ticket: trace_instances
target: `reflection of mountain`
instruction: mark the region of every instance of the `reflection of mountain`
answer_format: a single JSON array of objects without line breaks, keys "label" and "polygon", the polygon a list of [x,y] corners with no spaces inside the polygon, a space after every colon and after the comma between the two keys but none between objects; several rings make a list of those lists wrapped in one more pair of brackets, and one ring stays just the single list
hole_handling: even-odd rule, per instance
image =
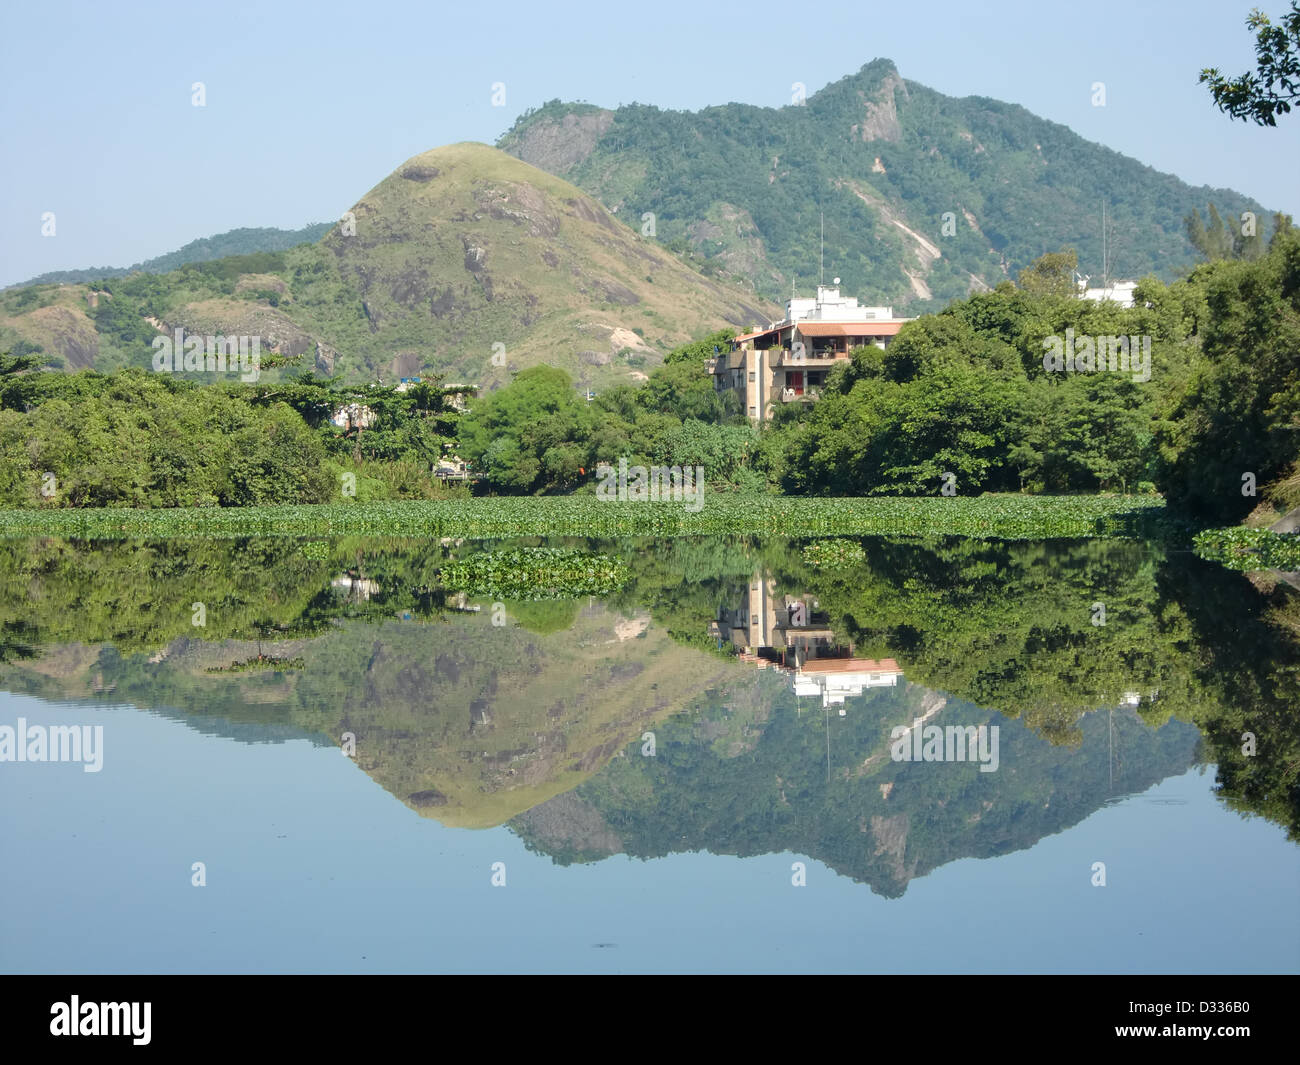
[{"label": "reflection of mountain", "polygon": [[[59,539],[0,540],[0,687],[56,699],[87,698],[175,708],[188,720],[241,739],[357,734],[359,763],[395,795],[451,824],[494,824],[571,788],[671,711],[716,703],[708,689],[730,687],[735,713],[702,725],[741,752],[757,743],[768,707],[795,701],[846,709],[833,727],[855,729],[854,699],[903,698],[902,670],[912,683],[1018,719],[1033,733],[1067,749],[1087,735],[1091,716],[1144,694],[1138,714],[1151,726],[1175,717],[1199,725],[1225,802],[1300,832],[1300,649],[1295,638],[1300,599],[1285,584],[1260,583],[1194,558],[1137,542],[862,541],[864,560],[847,568],[812,570],[787,540],[720,538],[591,542],[589,548],[621,558],[632,579],[599,608],[588,598],[510,605],[505,628],[440,586],[440,569],[486,545],[340,537],[306,552],[290,539],[79,544]],[[1106,606],[1106,624],[1093,624],[1097,602]],[[1258,737],[1255,753],[1243,753],[1247,732]],[[195,603],[207,604],[205,624],[195,620]],[[736,767],[718,764],[719,781]]]},{"label": "reflection of mountain", "polygon": [[[1175,721],[1153,730],[1129,712],[1090,715],[1082,721],[1083,742],[1077,750],[1052,745],[1020,724],[904,683],[854,699],[843,718],[822,709],[798,713],[788,695],[766,721],[737,704],[665,723],[659,730],[656,757],[643,757],[635,746],[586,784],[517,818],[511,826],[531,848],[551,855],[560,863],[595,860],[619,852],[642,858],[695,850],[742,856],[788,852],[813,858],[887,896],[900,896],[910,880],[960,857],[990,857],[1024,849],[1083,820],[1114,796],[1140,791],[1192,765],[1199,735],[1193,726]],[[996,772],[980,773],[975,763],[900,763],[889,757],[889,729],[927,715],[939,723],[1000,726],[1001,762]]]},{"label": "reflection of mountain", "polygon": [[475,827],[497,824],[580,783],[660,718],[687,706],[734,671],[726,662],[679,645],[643,617],[628,619],[597,604],[578,610],[570,629],[540,637],[517,625],[493,626],[489,612],[459,614],[442,624],[345,622],[313,640],[281,641],[263,648],[277,656],[301,656],[302,669],[230,674],[208,673],[213,664],[254,657],[254,643],[177,640],[163,654],[122,656],[110,647],[53,648],[46,657],[6,671],[4,686],[49,698],[89,697],[96,685],[112,691],[112,701],[177,709],[178,716],[200,729],[245,740],[327,736],[336,744],[348,731],[355,736],[357,764],[387,790],[421,812],[448,824]]}]

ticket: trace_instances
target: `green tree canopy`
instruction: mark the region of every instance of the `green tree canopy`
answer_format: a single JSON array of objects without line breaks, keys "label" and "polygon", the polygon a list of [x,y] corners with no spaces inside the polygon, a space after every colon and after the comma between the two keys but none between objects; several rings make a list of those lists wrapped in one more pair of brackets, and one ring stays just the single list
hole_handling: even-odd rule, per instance
[{"label": "green tree canopy", "polygon": [[1257,69],[1234,78],[1224,77],[1216,67],[1202,70],[1198,80],[1208,85],[1217,107],[1227,115],[1264,126],[1275,127],[1277,116],[1291,112],[1293,102],[1300,98],[1300,0],[1292,0],[1290,11],[1275,26],[1268,16],[1258,9],[1253,9],[1246,21],[1248,28],[1256,31]]}]

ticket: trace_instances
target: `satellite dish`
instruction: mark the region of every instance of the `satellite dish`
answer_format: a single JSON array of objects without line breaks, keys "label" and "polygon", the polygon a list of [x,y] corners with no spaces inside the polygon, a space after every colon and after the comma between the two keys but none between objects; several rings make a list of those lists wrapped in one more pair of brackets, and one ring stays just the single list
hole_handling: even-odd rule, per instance
[{"label": "satellite dish", "polygon": [[840,278],[836,276],[833,280],[833,283],[838,286],[840,283]]}]

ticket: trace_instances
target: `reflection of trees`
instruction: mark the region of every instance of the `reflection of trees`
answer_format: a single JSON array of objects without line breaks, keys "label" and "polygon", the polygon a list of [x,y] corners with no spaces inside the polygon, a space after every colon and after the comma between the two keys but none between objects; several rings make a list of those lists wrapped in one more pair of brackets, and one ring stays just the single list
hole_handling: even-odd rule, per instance
[{"label": "reflection of trees", "polygon": [[[436,617],[446,610],[446,595],[433,576],[444,552],[439,547],[391,551],[380,541],[372,551],[342,540],[325,559],[306,559],[297,542],[286,539],[209,540],[152,542],[97,542],[88,546],[54,539],[0,541],[0,633],[11,634],[18,648],[67,643],[110,644],[122,653],[160,649],[176,639],[290,640],[314,638],[342,619],[386,619],[400,613],[422,618]],[[349,599],[330,587],[330,578],[349,567],[379,585],[376,593],[363,600]],[[203,625],[194,624],[195,603],[203,604]]]},{"label": "reflection of trees", "polygon": [[39,657],[40,651],[34,642],[30,642],[35,636],[32,626],[22,620],[6,620],[0,627],[0,664],[29,660]]},{"label": "reflection of trees", "polygon": [[[932,542],[869,540],[863,564],[839,570],[814,570],[804,565],[796,545],[781,541],[730,547],[731,568],[717,563],[703,573],[715,602],[698,603],[702,582],[672,584],[673,550],[644,547],[628,556],[635,578],[624,595],[640,601],[647,583],[655,618],[705,634],[715,610],[742,595],[748,567],[764,565],[784,592],[815,595],[839,638],[855,642],[858,655],[897,658],[909,680],[1019,718],[1053,743],[1076,745],[1085,715],[1138,699],[1139,714],[1152,725],[1174,716],[1197,723],[1204,735],[1203,759],[1219,763],[1219,789],[1232,806],[1267,816],[1295,834],[1300,820],[1300,723],[1292,708],[1300,704],[1300,646],[1293,635],[1298,596],[1282,585],[1265,598],[1243,576],[1142,541],[1009,542],[954,540]],[[1243,755],[1243,732],[1256,732],[1258,754]],[[1105,604],[1105,625],[1093,625],[1097,602]]]},{"label": "reflection of trees", "polygon": [[[1204,758],[1219,765],[1219,788],[1231,804],[1300,831],[1300,726],[1291,708],[1300,704],[1300,649],[1280,612],[1296,609],[1297,595],[1283,586],[1262,594],[1243,576],[1151,544],[1134,541],[1013,542],[863,540],[864,562],[844,569],[813,570],[802,562],[801,542],[738,536],[730,538],[608,541],[534,540],[528,543],[583,547],[625,559],[633,579],[606,603],[622,612],[646,611],[680,644],[719,654],[707,631],[720,606],[733,605],[755,570],[771,574],[778,592],[815,598],[838,638],[868,658],[896,657],[909,680],[1014,717],[1057,744],[1077,744],[1083,717],[1093,710],[1116,707],[1136,692],[1142,717],[1153,724],[1174,715],[1198,723],[1204,735]],[[437,619],[458,608],[438,582],[445,559],[495,546],[359,537],[335,541],[315,560],[289,539],[96,543],[88,546],[56,539],[0,540],[0,664],[10,673],[56,644],[112,645],[115,652],[103,667],[115,682],[134,652],[160,650],[176,639],[245,640],[264,642],[317,640],[346,620]],[[536,632],[560,632],[576,614],[570,605],[522,612]],[[341,576],[365,588],[363,596],[330,587]],[[195,602],[206,604],[206,627],[191,624]],[[1242,754],[1244,732],[1256,733],[1257,754]],[[1105,604],[1105,625],[1093,625],[1097,602]]]},{"label": "reflection of trees", "polygon": [[[1300,649],[1294,637],[1295,618],[1300,611],[1300,596],[1282,582],[1264,594],[1254,588],[1245,576],[1196,559],[1180,558],[1168,565],[1161,573],[1162,593],[1183,604],[1193,637],[1189,642],[1191,665],[1199,679],[1212,694],[1193,715],[1203,734],[1204,760],[1216,763],[1218,791],[1233,809],[1263,816],[1284,826],[1290,839],[1300,840],[1300,713]],[[1255,754],[1244,753],[1247,732],[1255,737]]]},{"label": "reflection of trees", "polygon": [[[895,654],[912,680],[1018,717],[1058,741],[1070,740],[1080,715],[1097,708],[1117,705],[1129,691],[1140,693],[1148,713],[1186,712],[1201,696],[1191,677],[1176,605],[1159,600],[1155,579],[1164,555],[1160,548],[1129,541],[1014,543],[954,540],[933,544],[868,541],[865,565],[848,572],[800,575],[797,579],[816,592],[836,628],[859,643]],[[1105,625],[1095,625],[1093,603],[1105,604]]]}]

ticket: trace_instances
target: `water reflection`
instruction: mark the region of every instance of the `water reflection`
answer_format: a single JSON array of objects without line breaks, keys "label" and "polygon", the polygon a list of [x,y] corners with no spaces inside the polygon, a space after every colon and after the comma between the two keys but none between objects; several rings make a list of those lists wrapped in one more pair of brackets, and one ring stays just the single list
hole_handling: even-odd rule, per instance
[{"label": "water reflection", "polygon": [[[622,559],[629,579],[611,595],[506,603],[442,581],[447,562],[508,544],[350,539],[306,544],[284,540],[81,544],[49,539],[0,542],[0,687],[59,701],[113,699],[178,716],[194,727],[254,743],[306,735],[323,744],[355,743],[355,764],[414,810],[452,826],[508,825],[532,847],[562,863],[697,849],[743,855],[788,851],[814,856],[887,896],[955,857],[1004,855],[1071,826],[1108,802],[1199,764],[1215,764],[1221,801],[1284,825],[1294,840],[1300,820],[1296,593],[1155,546],[1132,542],[863,541],[863,561],[827,571],[804,563],[801,542],[724,539],[562,543]],[[991,734],[1000,739],[996,768],[968,752]],[[916,757],[898,757],[899,729],[906,733]]]},{"label": "water reflection", "polygon": [[790,674],[794,695],[816,697],[823,707],[837,706],[844,716],[844,703],[848,697],[859,696],[868,688],[896,685],[904,674],[892,657],[879,660],[855,657],[853,642],[841,643],[829,623],[829,615],[810,594],[778,594],[775,580],[757,571],[749,582],[743,604],[734,608],[720,607],[717,619],[710,623],[709,632],[718,642],[719,649],[730,644],[741,661],[753,663],[760,668],[772,667]]}]

